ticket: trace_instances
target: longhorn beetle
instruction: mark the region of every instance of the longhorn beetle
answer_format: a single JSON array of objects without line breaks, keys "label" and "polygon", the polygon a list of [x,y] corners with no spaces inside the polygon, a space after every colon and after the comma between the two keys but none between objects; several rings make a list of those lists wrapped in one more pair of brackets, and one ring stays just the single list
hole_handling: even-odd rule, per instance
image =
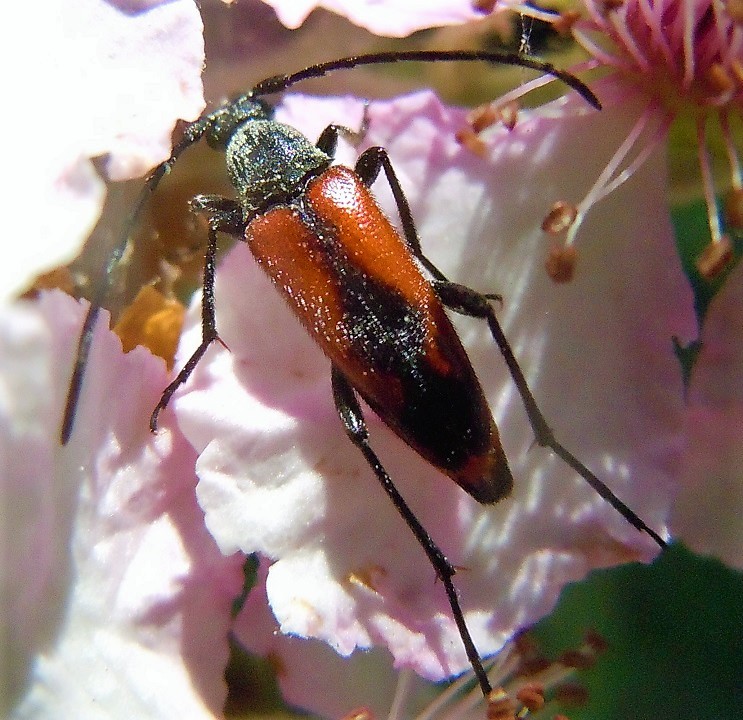
[{"label": "longhorn beetle", "polygon": [[[96,317],[112,276],[150,194],[187,148],[203,138],[212,148],[222,151],[238,200],[201,194],[191,201],[191,209],[206,216],[209,225],[202,306],[202,342],[161,397],[150,419],[152,431],[176,389],[184,384],[211,343],[218,339],[214,302],[214,279],[218,232],[246,241],[256,260],[331,362],[332,390],[337,411],[352,443],[357,447],[416,538],[442,582],[467,655],[485,697],[492,689],[463,615],[453,581],[455,570],[407,505],[371,447],[359,397],[406,443],[481,503],[495,503],[510,493],[512,478],[492,414],[472,366],[444,309],[486,320],[521,397],[538,443],[554,451],[637,529],[648,533],[661,548],[666,542],[608,489],[586,466],[556,440],[537,405],[505,337],[491,303],[494,297],[451,282],[423,253],[408,202],[385,150],[375,146],[362,153],[353,169],[330,165],[343,127],[330,124],[314,145],[296,130],[272,120],[272,109],[261,97],[285,90],[303,80],[358,66],[399,62],[479,61],[528,67],[554,76],[576,90],[590,104],[600,109],[596,96],[578,79],[544,62],[522,54],[475,51],[414,51],[377,53],[340,59],[264,80],[247,93],[189,125],[169,157],[150,174],[125,227],[124,236],[107,264],[104,281],[87,314],[80,339],[61,430],[63,444],[70,438]],[[382,212],[368,189],[382,171],[394,195],[402,227],[401,237]]]}]

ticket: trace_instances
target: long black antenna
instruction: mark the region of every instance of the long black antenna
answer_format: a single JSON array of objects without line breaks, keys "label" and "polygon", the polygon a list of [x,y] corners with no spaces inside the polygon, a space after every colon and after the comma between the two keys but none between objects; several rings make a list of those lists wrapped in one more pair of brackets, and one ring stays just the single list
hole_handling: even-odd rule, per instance
[{"label": "long black antenna", "polygon": [[279,92],[307,79],[322,77],[337,70],[350,69],[361,66],[405,62],[483,62],[491,64],[512,65],[532,69],[555,77],[576,91],[594,108],[601,109],[600,101],[587,85],[568,72],[557,68],[552,64],[525,54],[505,51],[455,50],[414,50],[412,51],[390,51],[352,56],[314,65],[294,73],[274,76],[260,82],[253,88],[252,93],[255,97]]}]

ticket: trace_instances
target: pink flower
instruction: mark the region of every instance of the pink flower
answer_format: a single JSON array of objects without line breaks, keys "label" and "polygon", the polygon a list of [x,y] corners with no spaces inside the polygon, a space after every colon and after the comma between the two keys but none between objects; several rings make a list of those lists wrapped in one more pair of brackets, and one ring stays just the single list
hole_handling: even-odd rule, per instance
[{"label": "pink flower", "polygon": [[[632,122],[634,108],[619,109],[598,123],[577,97],[546,109],[493,138],[487,161],[461,148],[454,138],[465,113],[443,107],[429,92],[398,100],[371,104],[365,144],[386,146],[409,198],[427,253],[450,278],[505,296],[501,318],[534,391],[557,435],[652,526],[662,532],[673,493],[683,422],[682,385],[670,337],[694,332],[691,298],[677,259],[664,201],[664,170],[659,153],[586,222],[584,267],[571,284],[557,286],[545,275],[540,254],[542,210],[556,188],[577,193],[611,153],[614,138]],[[462,672],[468,664],[441,588],[423,554],[344,433],[333,406],[327,361],[303,332],[242,245],[222,261],[217,280],[217,326],[226,347],[211,348],[174,405],[179,424],[200,455],[198,495],[209,529],[224,552],[259,552],[271,562],[266,584],[269,602],[283,633],[323,639],[343,655],[382,644],[391,650],[397,667],[410,667],[426,678],[437,679]],[[373,442],[409,504],[460,572],[456,578],[468,624],[483,655],[495,653],[514,632],[550,611],[563,584],[582,577],[590,568],[653,555],[654,548],[557,459],[533,446],[533,434],[486,328],[474,321],[457,323],[492,404],[516,481],[514,496],[493,507],[480,506],[414,454],[367,412]],[[289,97],[278,116],[314,138],[330,121],[358,127],[363,103]],[[181,348],[184,361],[201,336],[197,312]],[[571,171],[582,146],[593,150],[581,156],[579,173]],[[627,218],[626,205],[638,196],[644,199]],[[382,181],[377,182],[380,197],[388,198]]]},{"label": "pink flower", "polygon": [[743,336],[740,319],[743,302],[743,264],[739,263],[710,305],[701,334],[701,349],[692,374],[688,398],[686,451],[683,458],[681,480],[683,488],[675,505],[671,523],[672,533],[697,552],[716,556],[732,567],[743,568],[743,432]]},{"label": "pink flower", "polygon": [[284,0],[263,0],[273,8],[283,24],[290,28],[298,28],[315,8],[323,8],[339,14],[347,18],[352,22],[379,35],[403,37],[417,30],[444,25],[457,24],[480,18],[482,14],[473,4],[454,0],[412,0],[402,3],[391,0],[295,0],[288,2]]},{"label": "pink flower", "polygon": [[[58,296],[46,296],[36,308],[11,308],[0,321],[0,371],[8,389],[1,406],[8,485],[3,490],[17,543],[9,554],[6,622],[11,633],[13,717],[172,717],[213,717],[221,712],[230,600],[239,593],[241,557],[220,556],[202,522],[224,555],[259,551],[266,566],[267,601],[282,633],[320,639],[345,656],[362,647],[433,680],[459,673],[468,665],[443,592],[424,556],[342,430],[332,402],[327,364],[240,245],[220,265],[217,287],[218,327],[228,349],[214,345],[162,420],[161,434],[150,437],[146,420],[167,380],[162,366],[141,350],[124,357],[109,334],[99,328],[72,445],[60,450],[55,441],[81,309]],[[616,71],[597,87],[607,108],[599,115],[572,95],[520,118],[511,132],[499,127],[482,136],[483,158],[456,143],[466,114],[444,107],[429,92],[370,105],[366,143],[387,146],[412,206],[426,252],[450,278],[505,297],[499,315],[541,407],[559,438],[657,531],[666,531],[679,477],[711,464],[706,448],[697,455],[685,448],[687,413],[671,336],[689,340],[696,333],[691,295],[677,259],[666,207],[666,170],[660,146],[678,109],[662,105],[653,83],[640,83],[643,53],[632,53],[629,69],[597,52],[589,67],[608,64]],[[514,495],[493,508],[480,506],[414,454],[367,411],[372,441],[407,500],[454,564],[466,618],[482,655],[494,653],[521,627],[549,612],[562,586],[598,566],[652,556],[656,549],[550,453],[539,449],[502,363],[483,324],[460,319],[456,322],[488,394],[516,480]],[[71,227],[51,213],[66,236],[84,234],[97,214],[100,189],[87,158],[106,154],[110,176],[122,177],[160,158],[174,114],[196,115],[189,71],[173,73],[189,99],[157,117],[150,161],[132,148],[119,100],[143,97],[141,72],[131,94],[89,59],[83,66],[116,88],[114,102],[87,86],[74,106],[72,137],[56,138],[61,163],[35,172],[82,198]],[[695,7],[672,22],[649,23],[653,43],[670,27],[686,64],[676,84],[697,102],[700,67],[711,68],[714,47],[724,49],[723,69],[735,71],[739,51],[738,30],[722,21],[719,6],[700,14]],[[727,376],[735,373],[735,331],[722,352],[701,357],[695,380],[694,411],[723,430],[740,412],[724,403]],[[563,237],[565,247],[581,245],[573,282],[556,286],[544,271],[543,221],[555,199],[573,203],[577,217]],[[329,122],[360,126],[361,101],[287,97],[278,115],[314,139]],[[621,14],[596,13],[572,26],[579,40],[591,29],[626,44],[647,4],[629,2]],[[200,56],[193,35],[191,3],[175,1],[150,12],[175,13],[172,26],[188,28],[182,46],[162,45],[193,69]],[[737,438],[711,432],[731,454],[714,469],[736,483]],[[731,290],[707,336],[719,338],[741,299]],[[698,100],[723,118],[739,97],[737,91]],[[689,61],[689,19],[705,19],[695,40],[707,50]],[[183,361],[196,344],[201,328],[195,311],[180,351]],[[382,180],[374,188],[392,218],[396,211]],[[126,52],[150,72],[157,61],[138,51]],[[247,644],[250,632],[245,610],[236,627]],[[658,57],[644,58],[652,71],[667,54],[660,42]],[[25,234],[37,203],[21,214]],[[199,505],[193,505],[195,453]],[[352,165],[354,153],[344,147],[339,158]],[[737,161],[731,141],[726,144],[732,169]],[[713,245],[724,240],[710,220]],[[120,2],[129,11],[152,3]],[[715,31],[731,41],[715,45]],[[384,22],[409,27],[391,15]],[[673,527],[687,528],[678,513]]]}]

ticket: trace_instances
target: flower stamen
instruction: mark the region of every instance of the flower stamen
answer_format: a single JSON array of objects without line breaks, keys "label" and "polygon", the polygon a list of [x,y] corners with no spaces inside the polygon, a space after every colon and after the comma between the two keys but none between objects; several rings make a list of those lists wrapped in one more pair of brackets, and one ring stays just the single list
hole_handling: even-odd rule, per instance
[{"label": "flower stamen", "polygon": [[666,135],[671,121],[670,117],[663,117],[651,140],[645,143],[638,154],[631,163],[619,173],[615,174],[644,132],[651,118],[655,117],[658,111],[653,102],[646,106],[625,139],[604,168],[586,195],[576,206],[575,219],[570,225],[565,243],[566,247],[574,244],[578,231],[590,208],[613,192],[638,171]]},{"label": "flower stamen", "polygon": [[663,30],[662,20],[660,11],[663,7],[661,3],[650,4],[649,0],[640,0],[639,5],[640,10],[651,33],[652,43],[654,47],[659,48],[668,68],[672,69],[674,65],[674,60],[670,45]]},{"label": "flower stamen", "polygon": [[634,38],[626,18],[627,12],[627,7],[626,5],[609,13],[609,20],[612,28],[616,34],[623,42],[624,47],[632,56],[642,72],[649,72],[651,67],[650,60],[643,53]]},{"label": "flower stamen", "polygon": [[649,141],[644,144],[640,152],[630,164],[609,182],[605,186],[599,197],[596,198],[594,202],[604,198],[616,190],[639,170],[656,149],[666,137],[669,128],[672,122],[672,116],[666,115],[660,122],[654,134]]},{"label": "flower stamen", "polygon": [[[743,228],[743,189],[741,165],[729,123],[729,114],[733,109],[740,110],[743,94],[743,0],[584,0],[584,12],[581,16],[573,11],[570,17],[535,8],[521,2],[506,2],[501,4],[523,15],[550,23],[557,32],[570,33],[590,58],[569,69],[574,73],[597,69],[609,70],[602,93],[606,108],[641,95],[646,101],[628,134],[581,201],[577,203],[575,217],[567,230],[563,227],[566,217],[554,215],[554,208],[543,222],[545,231],[554,234],[566,231],[565,243],[551,245],[547,267],[551,277],[565,281],[571,276],[575,255],[566,251],[574,245],[585,216],[596,203],[616,190],[637,172],[668,137],[671,126],[677,118],[684,117],[696,124],[700,175],[708,216],[710,245],[699,259],[700,274],[710,279],[724,269],[732,256],[730,239],[722,233],[710,167],[705,126],[708,117],[714,114],[718,116],[730,170],[731,190],[726,199],[725,218],[729,227]],[[469,140],[482,154],[485,150],[484,143]],[[508,94],[509,101],[527,90],[523,88]],[[637,156],[630,162],[627,158],[634,149]],[[656,120],[655,130],[651,130],[651,120]]]},{"label": "flower stamen", "polygon": [[707,206],[708,224],[710,232],[711,240],[714,243],[720,242],[722,236],[719,219],[714,190],[714,186],[709,155],[707,151],[706,138],[705,118],[702,118],[697,121],[697,151],[705,201]]},{"label": "flower stamen", "polygon": [[728,236],[722,233],[719,214],[715,194],[709,155],[707,151],[705,119],[701,118],[697,123],[697,135],[698,157],[706,206],[711,240],[697,260],[696,267],[701,276],[708,281],[716,278],[724,271],[731,261],[733,256],[731,241]]},{"label": "flower stamen", "polygon": [[693,40],[694,42],[694,4],[690,2],[682,2],[683,20],[683,41],[682,45],[683,49],[684,69],[683,82],[684,88],[688,90],[691,86],[693,81],[695,68],[694,49]]},{"label": "flower stamen", "polygon": [[720,112],[719,120],[730,168],[731,185],[734,190],[740,190],[743,185],[743,180],[740,160],[736,149],[734,145],[729,120],[729,112],[726,110]]},{"label": "flower stamen", "polygon": [[[587,692],[573,680],[575,670],[592,666],[598,655],[605,651],[607,643],[595,633],[589,633],[577,649],[567,651],[556,660],[550,660],[539,653],[536,645],[526,633],[519,636],[492,659],[487,674],[494,688],[487,702],[487,708],[482,713],[482,696],[478,687],[474,684],[472,671],[467,672],[452,682],[415,716],[415,720],[456,720],[460,718],[485,717],[489,720],[519,720],[541,710],[553,700],[560,697],[587,698]],[[400,673],[394,699],[387,720],[397,720],[413,716],[407,704],[413,687],[411,671],[407,670]],[[346,716],[344,720],[371,720],[374,716],[362,714],[366,708],[361,708]]]}]

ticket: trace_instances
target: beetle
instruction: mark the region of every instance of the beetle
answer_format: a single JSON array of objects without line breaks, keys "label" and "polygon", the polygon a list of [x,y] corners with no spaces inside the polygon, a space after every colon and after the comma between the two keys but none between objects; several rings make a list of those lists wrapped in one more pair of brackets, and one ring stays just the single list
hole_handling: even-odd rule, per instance
[{"label": "beetle", "polygon": [[[91,305],[80,338],[61,431],[62,443],[70,438],[94,324],[113,271],[151,193],[187,148],[203,139],[213,148],[224,152],[227,170],[238,199],[202,194],[193,199],[190,208],[208,219],[208,243],[204,268],[201,343],[165,391],[150,417],[152,431],[176,390],[185,383],[211,343],[218,339],[213,298],[218,234],[225,233],[246,242],[255,259],[330,361],[335,406],[349,439],[357,447],[426,554],[443,585],[468,658],[486,699],[492,688],[464,618],[453,581],[455,569],[407,505],[370,444],[360,398],[407,444],[481,503],[494,503],[508,495],[514,482],[483,390],[445,309],[485,320],[523,401],[538,444],[550,448],[632,524],[664,548],[666,542],[554,437],[532,394],[499,323],[492,302],[496,297],[452,282],[424,255],[408,202],[385,149],[373,146],[361,154],[353,169],[331,164],[340,135],[351,132],[340,126],[328,125],[315,145],[296,130],[273,120],[271,106],[261,98],[284,90],[305,79],[364,65],[398,62],[476,61],[523,66],[553,75],[578,91],[591,106],[601,107],[592,92],[573,76],[524,54],[477,51],[378,52],[314,65],[293,74],[275,76],[258,83],[252,90],[187,126],[170,157],[151,173],[125,227],[123,239],[110,258],[99,295]],[[382,212],[369,188],[382,172],[395,199],[402,229],[401,235]]]}]

